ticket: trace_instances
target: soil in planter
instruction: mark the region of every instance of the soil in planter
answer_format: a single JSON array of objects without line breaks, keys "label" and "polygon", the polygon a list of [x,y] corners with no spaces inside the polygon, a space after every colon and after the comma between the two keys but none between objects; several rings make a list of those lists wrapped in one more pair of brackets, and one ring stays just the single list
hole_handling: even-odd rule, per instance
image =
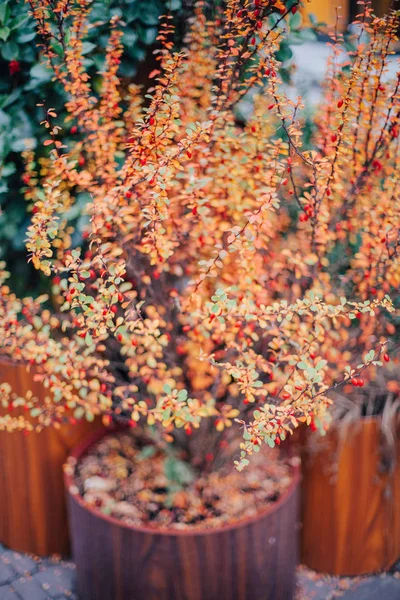
[{"label": "soil in planter", "polygon": [[167,457],[160,451],[148,445],[141,449],[133,434],[122,433],[107,436],[93,446],[77,465],[68,463],[75,471],[75,481],[79,492],[89,506],[105,514],[110,515],[129,524],[181,529],[190,528],[213,528],[254,516],[272,503],[276,502],[291,483],[291,468],[288,462],[280,458],[279,452],[266,447],[252,458],[248,467],[239,473],[231,461],[221,470],[201,475],[194,479],[186,464],[172,456]]}]

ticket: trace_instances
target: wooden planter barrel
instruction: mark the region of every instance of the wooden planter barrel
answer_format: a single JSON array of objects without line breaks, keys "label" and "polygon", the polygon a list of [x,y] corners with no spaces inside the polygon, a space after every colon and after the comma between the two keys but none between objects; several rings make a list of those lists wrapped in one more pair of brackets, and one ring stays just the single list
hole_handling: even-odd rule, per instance
[{"label": "wooden planter barrel", "polygon": [[[295,568],[298,557],[298,525],[299,469],[295,467],[291,486],[280,500],[257,516],[233,525],[211,530],[189,532],[147,527],[134,527],[94,510],[88,506],[77,492],[73,477],[65,473],[65,483],[67,491],[73,554],[77,567],[78,596],[84,600],[188,600],[288,600],[293,598],[295,583]],[[98,435],[71,455],[78,460],[99,437]]]},{"label": "wooden planter barrel", "polygon": [[397,461],[391,473],[382,467],[380,418],[370,417],[350,425],[345,435],[340,440],[340,429],[333,428],[325,438],[321,438],[320,449],[312,449],[310,442],[303,452],[302,515],[302,562],[316,571],[338,575],[359,575],[387,570],[400,558],[400,441],[396,439],[396,451]]},{"label": "wooden planter barrel", "polygon": [[[0,432],[0,542],[15,550],[44,556],[56,553],[66,555],[69,551],[69,540],[62,466],[70,450],[88,434],[101,427],[100,423],[88,423],[83,421],[74,426],[63,425],[60,429],[46,428],[39,433],[31,432],[27,436],[22,432]],[[29,389],[39,398],[47,392],[34,380],[31,372],[27,371],[23,364],[15,364],[6,360],[0,360],[0,381],[9,383],[17,394],[23,396]],[[12,414],[19,414],[16,409]]]}]

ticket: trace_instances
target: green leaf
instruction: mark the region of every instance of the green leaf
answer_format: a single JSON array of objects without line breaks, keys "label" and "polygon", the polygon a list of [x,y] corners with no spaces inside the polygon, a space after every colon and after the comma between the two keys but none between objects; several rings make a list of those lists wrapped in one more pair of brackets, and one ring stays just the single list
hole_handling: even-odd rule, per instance
[{"label": "green leaf", "polygon": [[281,62],[285,62],[291,59],[293,55],[293,53],[287,42],[282,42],[279,49],[275,54],[276,58]]},{"label": "green leaf", "polygon": [[30,20],[31,16],[27,14],[25,15],[21,15],[15,19],[14,18],[10,24],[12,30],[18,30]]},{"label": "green leaf", "polygon": [[144,447],[137,456],[138,461],[139,460],[144,460],[148,458],[151,458],[156,452],[156,447],[153,445],[146,445],[148,446],[144,446]]},{"label": "green leaf", "polygon": [[85,409],[81,406],[80,406],[75,409],[73,414],[74,418],[79,419],[80,419],[84,416],[85,412]]},{"label": "green leaf", "polygon": [[9,35],[11,32],[10,28],[6,26],[4,26],[0,28],[0,39],[5,42],[8,39]]},{"label": "green leaf", "polygon": [[189,464],[176,458],[172,456],[170,456],[165,459],[164,466],[164,473],[168,480],[171,484],[187,485],[193,481],[195,477],[193,470]]},{"label": "green leaf", "polygon": [[301,25],[302,21],[302,16],[299,10],[294,15],[290,15],[289,18],[289,25],[292,30],[294,29],[298,29]]},{"label": "green leaf", "polygon": [[316,372],[317,371],[320,370],[325,366],[327,365],[327,361],[324,359],[323,359],[319,361],[315,367]]},{"label": "green leaf", "polygon": [[177,397],[179,401],[185,401],[187,399],[188,395],[188,393],[186,389],[183,389],[179,391]]},{"label": "green leaf", "polygon": [[43,64],[35,64],[30,70],[30,76],[38,81],[35,82],[35,85],[38,85],[38,83],[50,81],[52,77],[52,73],[50,69],[48,68]]},{"label": "green leaf", "polygon": [[10,9],[8,4],[8,0],[3,0],[0,6],[0,21],[2,24],[6,24],[9,18],[10,13]]},{"label": "green leaf", "polygon": [[86,41],[82,43],[82,54],[85,55],[89,53],[96,48],[96,44]]},{"label": "green leaf", "polygon": [[1,54],[5,61],[17,60],[19,57],[19,48],[15,41],[7,41],[1,48]]}]

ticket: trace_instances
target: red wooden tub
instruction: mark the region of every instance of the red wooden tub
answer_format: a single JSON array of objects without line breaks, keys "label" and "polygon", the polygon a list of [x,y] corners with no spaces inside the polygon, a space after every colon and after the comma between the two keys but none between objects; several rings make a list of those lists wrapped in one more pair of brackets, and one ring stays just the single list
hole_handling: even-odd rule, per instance
[{"label": "red wooden tub", "polygon": [[[295,584],[295,569],[298,559],[299,532],[298,521],[300,468],[293,467],[293,480],[287,491],[277,502],[255,517],[215,529],[191,532],[157,528],[132,526],[94,510],[88,506],[77,492],[72,475],[65,473],[65,485],[67,490],[73,553],[77,567],[78,590],[81,600],[287,600],[293,599]],[[91,445],[100,439],[102,435],[95,435],[73,452],[72,457],[79,459]]]}]

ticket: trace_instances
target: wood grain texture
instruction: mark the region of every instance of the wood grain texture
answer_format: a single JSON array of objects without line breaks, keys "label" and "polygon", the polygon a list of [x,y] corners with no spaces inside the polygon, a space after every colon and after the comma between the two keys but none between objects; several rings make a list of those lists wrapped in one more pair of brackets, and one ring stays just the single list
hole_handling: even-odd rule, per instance
[{"label": "wood grain texture", "polygon": [[[98,423],[81,422],[74,426],[63,426],[58,430],[47,428],[39,433],[31,433],[26,437],[22,432],[0,432],[0,540],[4,545],[21,552],[27,552],[45,556],[54,553],[65,554],[69,553],[69,541],[62,467],[70,450],[88,434],[102,426]],[[16,393],[23,395],[31,389],[38,398],[43,397],[44,391],[40,384],[33,381],[33,375],[22,366],[1,360],[0,365],[0,381],[10,383]]]},{"label": "wood grain texture", "polygon": [[[133,527],[89,509],[80,496],[73,494],[73,480],[66,474],[73,554],[77,567],[78,593],[82,600],[287,600],[293,599],[295,582],[294,573],[298,558],[298,537],[299,470],[294,470],[293,484],[286,494],[272,507],[254,519],[245,521],[234,526],[199,532],[189,532]],[[85,449],[81,449],[74,456],[82,455]]]},{"label": "wood grain texture", "polygon": [[[317,571],[340,575],[358,575],[383,571],[391,567],[400,558],[400,466],[397,462],[392,473],[382,468],[379,419],[368,418],[350,426],[347,437],[339,444],[338,430],[331,430],[321,443],[320,450],[316,453],[306,448],[303,454],[302,514],[302,562]],[[397,461],[400,457],[400,443],[397,439]]]}]

